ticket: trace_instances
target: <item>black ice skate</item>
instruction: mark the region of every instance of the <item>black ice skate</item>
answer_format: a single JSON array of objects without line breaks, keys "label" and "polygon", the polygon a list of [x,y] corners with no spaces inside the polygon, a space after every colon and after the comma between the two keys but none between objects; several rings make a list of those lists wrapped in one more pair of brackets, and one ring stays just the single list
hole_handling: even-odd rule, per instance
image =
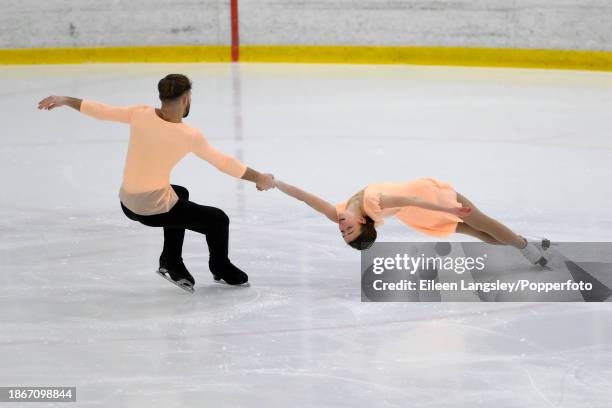
[{"label": "black ice skate", "polygon": [[242,271],[230,262],[225,263],[221,264],[216,264],[212,262],[209,262],[209,267],[215,281],[219,282],[222,280],[226,283],[230,285],[239,285],[248,286],[248,275]]},{"label": "black ice skate", "polygon": [[193,293],[195,281],[194,279],[185,266],[181,258],[170,261],[162,254],[160,257],[159,268],[156,272],[162,277],[188,292]]}]

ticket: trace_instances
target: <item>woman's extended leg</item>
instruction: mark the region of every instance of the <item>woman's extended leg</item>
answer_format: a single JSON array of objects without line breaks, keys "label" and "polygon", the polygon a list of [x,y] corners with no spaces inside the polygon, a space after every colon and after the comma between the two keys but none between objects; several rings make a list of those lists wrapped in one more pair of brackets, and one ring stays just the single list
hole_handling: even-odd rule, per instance
[{"label": "woman's extended leg", "polygon": [[506,226],[482,213],[472,202],[462,195],[457,192],[457,201],[465,207],[469,207],[473,209],[470,215],[463,219],[463,222],[473,229],[484,233],[490,236],[500,244],[511,245],[520,249],[525,247],[527,243],[525,239],[516,234]]},{"label": "woman's extended leg", "polygon": [[496,245],[506,245],[496,240],[494,237],[493,237],[485,232],[476,229],[465,223],[458,223],[457,227],[456,232],[474,237],[486,243]]}]

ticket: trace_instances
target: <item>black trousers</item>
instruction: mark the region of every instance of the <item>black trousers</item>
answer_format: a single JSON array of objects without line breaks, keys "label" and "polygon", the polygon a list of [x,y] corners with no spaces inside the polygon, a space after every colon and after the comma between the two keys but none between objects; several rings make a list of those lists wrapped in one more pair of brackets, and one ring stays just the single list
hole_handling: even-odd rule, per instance
[{"label": "black trousers", "polygon": [[186,229],[205,234],[210,256],[209,263],[217,265],[224,265],[228,263],[229,219],[225,212],[219,208],[201,205],[189,201],[189,192],[185,187],[177,185],[171,185],[179,198],[178,202],[166,213],[151,215],[143,215],[135,214],[121,203],[121,207],[126,216],[130,219],[151,227],[164,227],[164,242],[162,254],[169,260],[182,260],[182,248]]}]

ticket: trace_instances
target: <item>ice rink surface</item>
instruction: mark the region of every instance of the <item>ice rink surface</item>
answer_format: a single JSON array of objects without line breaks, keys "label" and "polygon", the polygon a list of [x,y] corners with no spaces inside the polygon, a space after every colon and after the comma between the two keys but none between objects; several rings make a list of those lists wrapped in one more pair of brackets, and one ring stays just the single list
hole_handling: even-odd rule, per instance
[{"label": "ice rink surface", "polygon": [[[554,241],[609,241],[612,237],[612,137],[612,75],[608,73],[432,67],[323,65],[134,64],[15,67],[0,67],[0,109],[3,127],[0,157],[2,165],[0,311],[0,386],[77,386],[77,407],[532,407],[609,408],[612,397],[612,309],[608,303],[361,303],[358,253],[343,243],[335,225],[277,191],[257,192],[251,184],[230,178],[191,154],[173,170],[172,183],[188,187],[193,201],[223,208],[231,218],[231,260],[250,274],[251,287],[237,288],[213,283],[207,268],[207,251],[203,236],[187,231],[183,259],[197,281],[194,295],[184,292],[155,275],[163,232],[130,221],[122,214],[117,197],[128,140],[128,126],[96,121],[66,108],[42,113],[35,104],[48,94],[69,95],[119,105],[157,103],[156,82],[169,72],[187,73],[194,82],[192,111],[186,122],[199,128],[215,146],[257,168],[339,203],[368,183],[434,177],[448,182],[482,209],[520,233],[547,236]],[[380,233],[380,241],[416,241],[428,239],[390,220]]]}]

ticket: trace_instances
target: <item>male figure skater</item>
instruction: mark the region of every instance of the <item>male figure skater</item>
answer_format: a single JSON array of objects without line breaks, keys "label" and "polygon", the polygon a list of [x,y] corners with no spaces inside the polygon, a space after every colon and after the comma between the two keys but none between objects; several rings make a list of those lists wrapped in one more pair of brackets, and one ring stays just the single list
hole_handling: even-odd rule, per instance
[{"label": "male figure skater", "polygon": [[185,155],[192,152],[226,174],[253,182],[259,190],[266,190],[274,187],[274,177],[270,174],[262,174],[246,166],[235,158],[223,154],[210,145],[200,131],[181,121],[189,115],[192,83],[185,75],[171,73],[159,81],[158,86],[161,109],[145,105],[137,105],[125,107],[116,107],[93,101],[64,96],[50,96],[39,102],[38,109],[49,110],[62,106],[68,106],[97,119],[126,123],[130,125],[130,136],[122,183],[119,193],[121,208],[127,217],[148,226],[164,228],[164,245],[159,261],[158,274],[191,293],[196,282],[185,266],[182,259],[182,246],[186,229],[205,234],[210,253],[209,268],[216,280],[223,280],[232,286],[248,283],[248,275],[232,264],[228,256],[229,218],[222,209],[197,204],[189,200],[189,191],[184,187],[170,184],[170,171]]}]

